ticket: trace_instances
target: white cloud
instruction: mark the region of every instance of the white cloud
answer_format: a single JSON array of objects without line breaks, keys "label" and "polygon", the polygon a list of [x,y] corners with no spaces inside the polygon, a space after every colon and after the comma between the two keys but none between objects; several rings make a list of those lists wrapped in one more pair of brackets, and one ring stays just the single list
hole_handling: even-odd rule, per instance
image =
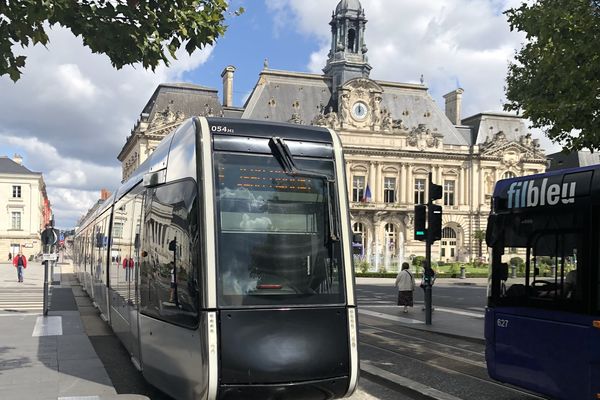
[{"label": "white cloud", "polygon": [[[523,38],[519,33],[511,32],[502,11],[514,5],[515,1],[485,0],[455,0],[433,1],[411,0],[396,1],[376,0],[362,0],[362,4],[368,21],[365,36],[370,64],[374,67],[370,76],[375,79],[417,83],[422,73],[433,97],[442,103],[442,95],[454,89],[459,84],[466,90],[463,97],[465,116],[488,110],[500,110],[507,65]],[[307,66],[311,72],[319,73],[325,64],[330,45],[331,32],[329,22],[338,0],[308,0],[300,2],[289,0],[277,0],[277,16],[284,15],[284,4],[296,18],[287,18],[297,22],[295,28],[300,32],[315,38],[320,42],[320,50],[310,55]]]},{"label": "white cloud", "polygon": [[98,199],[100,188],[114,189],[121,180],[121,165],[116,158],[141,110],[159,83],[180,81],[184,73],[194,70],[209,58],[213,47],[208,47],[189,56],[182,47],[177,53],[177,60],[173,60],[170,67],[158,66],[154,72],[145,70],[140,66],[127,66],[119,70],[113,69],[107,56],[95,54],[83,46],[81,39],[74,36],[66,29],[54,27],[48,31],[50,39],[48,47],[36,46],[23,49],[14,47],[16,53],[27,55],[27,63],[21,79],[15,84],[6,76],[0,77],[0,154],[15,150],[24,156],[24,165],[32,170],[43,172],[58,226],[69,227]]}]

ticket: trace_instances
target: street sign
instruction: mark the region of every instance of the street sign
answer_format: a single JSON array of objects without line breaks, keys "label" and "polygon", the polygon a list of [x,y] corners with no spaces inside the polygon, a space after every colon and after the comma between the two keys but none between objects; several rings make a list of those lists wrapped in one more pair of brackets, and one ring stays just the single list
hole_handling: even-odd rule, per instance
[{"label": "street sign", "polygon": [[47,228],[42,232],[41,236],[42,244],[45,245],[54,245],[56,244],[58,240],[58,236],[55,229],[51,228]]},{"label": "street sign", "polygon": [[56,261],[58,258],[58,254],[54,253],[44,253],[42,257],[42,260],[45,261]]}]

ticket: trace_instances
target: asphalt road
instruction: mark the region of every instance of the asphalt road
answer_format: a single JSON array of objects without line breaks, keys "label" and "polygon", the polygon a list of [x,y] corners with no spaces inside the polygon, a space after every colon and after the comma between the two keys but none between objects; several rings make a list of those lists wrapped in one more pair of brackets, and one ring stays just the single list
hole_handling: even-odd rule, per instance
[{"label": "asphalt road", "polygon": [[[484,312],[486,304],[486,294],[487,288],[482,286],[468,285],[447,285],[442,283],[433,287],[432,296],[434,306],[436,306]],[[357,284],[356,289],[359,307],[373,304],[395,303],[397,295],[397,290],[393,285],[393,280],[390,280],[390,285],[378,284]],[[414,299],[416,303],[423,304],[423,290],[417,287],[414,293]]]}]

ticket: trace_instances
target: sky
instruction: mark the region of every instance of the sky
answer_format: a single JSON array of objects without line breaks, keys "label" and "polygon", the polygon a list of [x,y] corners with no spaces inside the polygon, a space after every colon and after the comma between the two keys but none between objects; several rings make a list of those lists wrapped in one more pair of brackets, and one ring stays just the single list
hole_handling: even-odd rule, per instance
[{"label": "sky", "polygon": [[[23,165],[34,172],[42,172],[58,228],[76,227],[77,220],[98,200],[101,187],[114,191],[121,181],[121,168],[117,156],[147,101],[159,84],[165,82],[189,82],[222,90],[221,72],[228,64],[236,67],[234,79],[234,105],[242,106],[256,83],[266,58],[270,69],[322,73],[331,39],[329,22],[338,0],[230,0],[230,10],[243,6],[246,11],[240,16],[230,14],[227,19],[228,31],[215,44],[189,56],[182,50],[169,67],[159,66],[153,73],[137,65],[115,70],[105,55],[93,54],[69,31],[56,26],[49,30],[49,46],[15,47],[15,51],[28,57],[22,78],[15,84],[6,76],[0,77],[0,156],[12,157],[16,152],[23,157]],[[507,65],[525,38],[520,32],[511,32],[502,11],[520,4],[521,0],[360,0],[368,20],[365,34],[372,79],[413,83],[419,83],[421,75],[435,101],[443,108],[443,95],[459,87],[464,88],[462,118],[484,111],[502,111]],[[531,131],[549,153],[560,150],[537,132]]]}]

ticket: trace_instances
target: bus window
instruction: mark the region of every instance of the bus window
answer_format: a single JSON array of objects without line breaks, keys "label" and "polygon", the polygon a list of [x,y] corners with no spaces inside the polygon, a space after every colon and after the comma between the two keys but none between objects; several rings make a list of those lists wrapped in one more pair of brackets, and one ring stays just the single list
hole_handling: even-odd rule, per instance
[{"label": "bus window", "polygon": [[580,307],[584,298],[583,271],[581,271],[581,261],[578,256],[581,252],[582,236],[580,232],[558,231],[551,231],[542,233],[535,233],[529,236],[529,245],[522,247],[506,246],[503,250],[495,249],[502,252],[501,265],[495,266],[496,272],[493,278],[501,280],[499,304],[528,306],[557,309],[576,309]]}]

